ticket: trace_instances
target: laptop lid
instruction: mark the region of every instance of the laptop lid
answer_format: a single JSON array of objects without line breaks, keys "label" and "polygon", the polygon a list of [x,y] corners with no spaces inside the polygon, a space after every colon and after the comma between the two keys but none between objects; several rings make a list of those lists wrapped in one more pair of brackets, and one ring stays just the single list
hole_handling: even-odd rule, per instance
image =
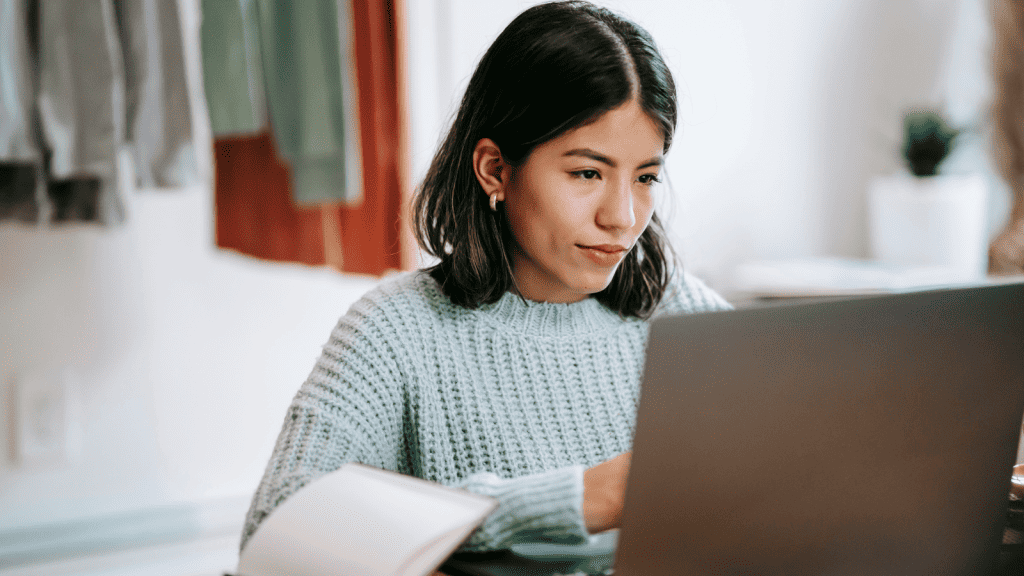
[{"label": "laptop lid", "polygon": [[615,563],[615,576],[686,574],[765,575],[980,574],[995,562],[1005,517],[1010,478],[1024,412],[1024,284],[882,296],[838,302],[803,304],[657,319],[651,325],[624,516]]}]

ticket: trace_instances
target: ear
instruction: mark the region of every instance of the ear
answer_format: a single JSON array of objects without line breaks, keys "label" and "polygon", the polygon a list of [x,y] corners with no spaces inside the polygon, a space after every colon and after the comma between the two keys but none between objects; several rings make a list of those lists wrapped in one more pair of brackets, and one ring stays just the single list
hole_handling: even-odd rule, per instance
[{"label": "ear", "polygon": [[496,193],[498,201],[503,201],[505,197],[505,187],[508,178],[509,168],[505,162],[497,145],[494,141],[488,138],[482,138],[477,142],[473,155],[473,166],[476,177],[484,191],[489,196]]}]

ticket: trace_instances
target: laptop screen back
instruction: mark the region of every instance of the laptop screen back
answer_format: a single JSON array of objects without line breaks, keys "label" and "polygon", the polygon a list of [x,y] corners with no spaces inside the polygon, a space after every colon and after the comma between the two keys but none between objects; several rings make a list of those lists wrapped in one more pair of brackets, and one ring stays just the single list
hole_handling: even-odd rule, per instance
[{"label": "laptop screen back", "polygon": [[843,301],[662,318],[652,322],[623,521],[615,567],[616,576],[678,574],[765,575],[982,574],[995,560],[1005,517],[1010,476],[1024,412],[1024,285],[1014,285],[905,294]]}]

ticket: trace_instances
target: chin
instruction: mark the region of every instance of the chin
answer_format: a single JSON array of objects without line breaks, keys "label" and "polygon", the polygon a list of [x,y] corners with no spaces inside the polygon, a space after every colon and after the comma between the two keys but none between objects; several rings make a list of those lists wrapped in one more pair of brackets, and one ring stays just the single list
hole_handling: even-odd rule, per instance
[{"label": "chin", "polygon": [[569,285],[573,290],[581,294],[593,295],[606,289],[611,283],[614,277],[614,271],[611,273],[581,273],[577,278],[577,282]]}]

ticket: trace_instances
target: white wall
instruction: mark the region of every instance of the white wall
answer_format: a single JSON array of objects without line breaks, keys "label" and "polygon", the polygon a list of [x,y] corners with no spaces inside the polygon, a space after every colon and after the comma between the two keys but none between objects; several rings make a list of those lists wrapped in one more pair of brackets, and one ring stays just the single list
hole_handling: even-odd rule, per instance
[{"label": "white wall", "polygon": [[250,493],[264,465],[290,396],[305,377],[335,321],[371,281],[301,267],[258,263],[212,248],[209,188],[149,193],[131,198],[129,223],[117,230],[75,229],[58,231],[3,228],[0,233],[0,379],[7,384],[12,376],[66,364],[78,375],[77,423],[82,433],[80,453],[74,465],[24,469],[6,460],[0,470],[0,530],[29,524],[131,510],[138,507]]},{"label": "white wall", "polygon": [[[80,228],[61,230],[0,225],[0,379],[5,393],[12,374],[67,364],[79,374],[82,445],[79,461],[65,468],[30,470],[4,459],[0,465],[0,530],[161,505],[249,495],[259,478],[291,395],[307,374],[336,319],[374,280],[301,267],[256,262],[212,248],[211,187],[142,193],[130,197],[128,224],[114,229]],[[961,0],[620,0],[607,3],[647,26],[661,46],[681,89],[681,130],[666,166],[677,196],[674,228],[690,266],[716,284],[726,286],[732,265],[746,258],[865,253],[864,188],[869,177],[896,169],[900,114],[907,105],[942,100],[971,101],[957,81],[978,66],[970,40],[960,73],[947,65]],[[503,26],[529,2],[518,0],[408,0],[414,172],[420,178],[480,55]],[[195,39],[195,0],[183,0],[190,36]],[[0,444],[10,441],[10,426],[0,426]],[[0,393],[6,418],[11,397]],[[964,105],[968,118],[977,105]],[[979,160],[963,160],[969,170]]]}]

